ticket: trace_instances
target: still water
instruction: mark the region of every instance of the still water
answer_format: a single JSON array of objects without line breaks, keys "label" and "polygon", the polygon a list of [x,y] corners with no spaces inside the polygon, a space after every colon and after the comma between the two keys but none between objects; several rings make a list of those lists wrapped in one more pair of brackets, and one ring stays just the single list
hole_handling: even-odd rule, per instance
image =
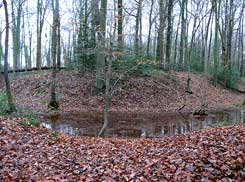
[{"label": "still water", "polygon": [[[137,137],[144,137],[148,138],[155,137],[162,137],[168,135],[174,135],[183,133],[188,132],[194,130],[199,130],[204,128],[218,126],[231,125],[245,123],[244,116],[245,110],[223,110],[221,111],[217,111],[209,112],[209,116],[193,116],[192,114],[182,113],[127,113],[111,112],[109,119],[110,119],[109,126],[105,133],[105,137],[124,137],[128,138]],[[97,136],[103,124],[103,113],[93,112],[88,112],[84,113],[75,113],[55,114],[46,116],[42,116],[42,125],[50,129],[64,133],[72,135],[89,136]]]}]

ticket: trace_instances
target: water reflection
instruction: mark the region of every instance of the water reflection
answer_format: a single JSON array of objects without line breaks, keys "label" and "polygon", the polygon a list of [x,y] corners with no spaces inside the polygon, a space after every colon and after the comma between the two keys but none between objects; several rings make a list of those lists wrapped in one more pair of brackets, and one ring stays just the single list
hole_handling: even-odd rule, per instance
[{"label": "water reflection", "polygon": [[[108,128],[105,134],[108,137],[162,137],[166,135],[174,135],[183,133],[188,132],[194,130],[198,130],[209,127],[214,126],[232,125],[242,123],[244,123],[244,110],[228,110],[224,111],[220,111],[212,112],[207,116],[203,117],[193,116],[192,114],[170,113],[110,113],[110,123]],[[89,113],[69,113],[61,115],[57,115],[43,116],[43,126],[58,131],[68,134],[74,135],[89,136],[97,136],[98,133],[103,124],[103,113],[87,112]]]}]

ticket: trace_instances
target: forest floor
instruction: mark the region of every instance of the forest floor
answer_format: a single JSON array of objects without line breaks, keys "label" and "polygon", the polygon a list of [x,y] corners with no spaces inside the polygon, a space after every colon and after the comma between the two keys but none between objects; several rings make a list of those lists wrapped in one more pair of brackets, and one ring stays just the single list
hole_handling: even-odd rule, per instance
[{"label": "forest floor", "polygon": [[211,128],[170,137],[166,137],[155,139],[134,139],[100,138],[69,136],[62,134],[58,134],[42,127],[27,126],[24,119],[0,117],[0,181],[71,181],[104,181],[108,182],[119,181],[134,181],[138,182],[159,181],[165,182],[196,181],[210,181],[233,182],[243,181],[245,178],[245,126],[243,125],[215,128]]},{"label": "forest floor", "polygon": [[[42,126],[36,127],[29,125],[29,119],[0,117],[0,181],[104,181],[108,182],[119,181],[134,181],[138,182],[159,181],[174,182],[187,181],[213,181],[230,182],[243,181],[245,177],[245,124],[226,127],[214,127],[178,135],[147,139],[147,138],[128,139],[118,138],[102,138],[70,136],[47,129]],[[202,75],[190,74],[193,94],[185,93],[188,74],[181,72],[174,72],[170,75],[162,73],[149,76],[136,75],[120,80],[113,90],[114,94],[112,100],[111,111],[150,112],[172,112],[182,108],[183,111],[192,111],[201,107],[204,102],[208,104],[209,109],[222,108],[243,102],[244,94],[225,89],[220,85],[214,87],[210,79]],[[93,91],[95,83],[95,77],[93,73],[80,74],[75,71],[71,72],[63,71],[57,74],[57,91],[61,112],[80,111],[103,111],[103,96],[94,96]],[[50,95],[51,72],[42,72],[35,74],[24,74],[12,80],[12,90],[18,108],[28,108],[35,112],[47,112],[47,106]],[[244,84],[240,84],[241,89]]]},{"label": "forest floor", "polygon": [[[238,92],[226,89],[220,85],[214,87],[211,80],[202,75],[194,74],[190,74],[192,95],[186,92],[188,74],[184,72],[174,72],[170,75],[163,72],[160,73],[156,73],[149,76],[135,75],[131,75],[120,80],[119,81],[115,75],[111,83],[117,82],[113,90],[113,95],[110,110],[114,112],[118,111],[123,112],[173,112],[179,110],[191,112],[202,107],[203,104],[207,105],[209,109],[222,108],[243,102],[245,95]],[[57,94],[60,105],[60,110],[63,112],[76,111],[103,111],[104,99],[103,95],[95,96],[93,93],[95,82],[95,74],[89,73],[82,75],[75,71],[63,71],[57,74]],[[48,103],[50,99],[50,94],[51,72],[42,72],[37,74],[29,74],[20,76],[12,81],[13,96],[14,95],[16,104],[21,108],[28,108],[40,112],[46,112]]]}]

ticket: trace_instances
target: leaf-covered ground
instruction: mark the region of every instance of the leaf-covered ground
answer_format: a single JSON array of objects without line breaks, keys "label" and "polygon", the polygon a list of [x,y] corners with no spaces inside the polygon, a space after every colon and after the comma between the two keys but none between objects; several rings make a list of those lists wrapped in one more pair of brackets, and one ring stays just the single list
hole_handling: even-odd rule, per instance
[{"label": "leaf-covered ground", "polygon": [[108,182],[117,181],[137,181],[141,182],[158,181],[171,181],[175,182],[190,181],[221,181],[225,182],[234,181],[241,181],[245,180],[245,125],[218,128],[210,128],[202,131],[194,132],[172,137],[166,137],[158,139],[108,139],[92,138],[68,136],[60,134],[58,136],[45,128],[37,128],[29,126],[22,126],[23,119],[11,119],[0,117],[0,181],[104,181]]},{"label": "leaf-covered ground", "polygon": [[[115,88],[113,89],[114,95],[112,99],[111,111],[153,112],[175,111],[181,108],[187,111],[192,111],[201,107],[204,102],[208,104],[209,108],[214,108],[228,106],[235,103],[243,102],[244,94],[241,94],[225,89],[221,86],[214,87],[209,79],[201,75],[191,74],[193,94],[186,93],[186,83],[188,74],[183,72],[173,72],[171,76],[163,74],[152,76],[133,75],[123,80],[119,81]],[[72,111],[102,111],[103,109],[104,101],[103,96],[96,96],[92,94],[95,83],[95,75],[90,73],[82,75],[74,71],[70,72],[64,72],[58,73],[57,77],[58,81],[57,88],[57,95],[61,111],[67,112]],[[17,105],[21,107],[27,108],[43,112],[47,110],[47,106],[50,98],[50,89],[51,73],[40,73],[17,77],[12,83],[12,87]],[[116,77],[112,80],[116,82]]]}]

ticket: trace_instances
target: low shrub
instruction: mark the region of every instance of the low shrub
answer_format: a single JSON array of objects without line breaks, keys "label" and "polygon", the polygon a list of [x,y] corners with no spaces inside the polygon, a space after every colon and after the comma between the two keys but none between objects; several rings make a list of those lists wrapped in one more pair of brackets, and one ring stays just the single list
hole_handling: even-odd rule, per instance
[{"label": "low shrub", "polygon": [[21,121],[21,125],[26,126],[32,126],[39,127],[40,126],[40,122],[36,119],[32,117],[31,118],[27,118],[27,120],[22,122]]},{"label": "low shrub", "polygon": [[5,92],[0,92],[0,115],[6,115],[8,112],[8,105],[7,96]]},{"label": "low shrub", "polygon": [[[217,76],[217,80],[228,88],[235,89],[237,88],[238,81],[240,80],[240,75],[238,70],[234,67],[232,67],[229,69],[223,66],[220,66],[216,72]],[[210,75],[212,75],[212,77],[215,73],[214,67],[210,67]]]}]

